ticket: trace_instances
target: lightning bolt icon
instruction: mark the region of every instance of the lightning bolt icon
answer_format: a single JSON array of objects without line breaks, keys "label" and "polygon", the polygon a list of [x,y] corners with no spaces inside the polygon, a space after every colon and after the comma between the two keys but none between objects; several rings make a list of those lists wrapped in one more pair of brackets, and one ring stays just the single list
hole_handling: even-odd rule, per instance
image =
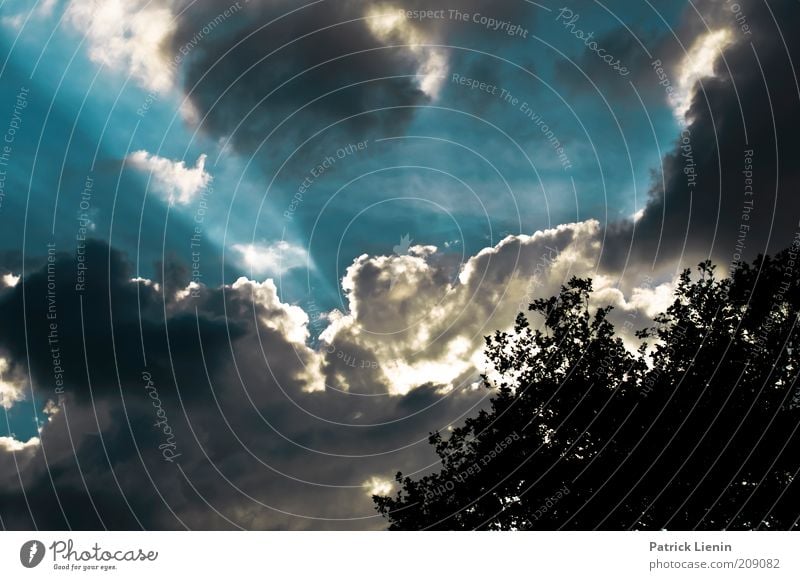
[{"label": "lightning bolt icon", "polygon": [[33,560],[38,551],[38,545],[35,543],[33,543],[30,548],[29,555],[29,562],[27,563],[31,563]]}]

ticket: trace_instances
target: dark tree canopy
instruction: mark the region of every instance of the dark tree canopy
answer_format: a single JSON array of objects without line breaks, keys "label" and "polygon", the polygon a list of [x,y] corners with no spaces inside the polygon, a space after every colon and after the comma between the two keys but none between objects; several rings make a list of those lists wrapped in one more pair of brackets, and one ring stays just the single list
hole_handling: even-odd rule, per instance
[{"label": "dark tree canopy", "polygon": [[688,269],[682,275],[671,306],[655,318],[655,326],[637,334],[644,342],[636,354],[627,349],[607,318],[610,308],[590,309],[591,280],[573,278],[557,297],[537,300],[528,308],[544,318],[542,329],[534,328],[524,314],[518,315],[513,333],[498,332],[486,339],[486,353],[503,379],[497,385],[484,376],[484,384],[495,391],[490,407],[444,437],[436,432],[429,439],[441,461],[440,470],[416,480],[397,474],[399,489],[395,497],[374,496],[377,509],[390,522],[390,529],[580,529],[797,529],[800,512],[797,476],[800,469],[797,325],[800,295],[793,247],[773,257],[760,257],[751,265],[741,263],[729,278],[720,278],[711,263],[702,263],[694,277]]}]

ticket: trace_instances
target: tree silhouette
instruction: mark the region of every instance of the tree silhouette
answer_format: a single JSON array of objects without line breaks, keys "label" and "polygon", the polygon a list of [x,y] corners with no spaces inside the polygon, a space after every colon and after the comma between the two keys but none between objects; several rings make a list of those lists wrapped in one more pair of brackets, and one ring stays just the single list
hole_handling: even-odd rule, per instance
[{"label": "tree silhouette", "polygon": [[519,314],[512,333],[497,332],[486,340],[486,354],[501,378],[496,384],[484,376],[484,384],[495,391],[489,407],[445,437],[436,432],[429,437],[441,462],[441,470],[416,480],[397,474],[399,490],[395,496],[373,496],[377,508],[394,529],[797,529],[800,507],[795,479],[800,471],[797,330],[799,298],[794,247],[773,257],[760,257],[751,265],[741,263],[727,279],[718,277],[710,261],[700,264],[693,278],[689,269],[682,273],[671,306],[655,318],[655,326],[638,333],[643,342],[637,353],[627,349],[607,318],[611,308],[591,309],[589,303],[591,280],[572,278],[558,296],[534,301],[528,309],[543,319],[542,329],[533,328],[526,315]]}]

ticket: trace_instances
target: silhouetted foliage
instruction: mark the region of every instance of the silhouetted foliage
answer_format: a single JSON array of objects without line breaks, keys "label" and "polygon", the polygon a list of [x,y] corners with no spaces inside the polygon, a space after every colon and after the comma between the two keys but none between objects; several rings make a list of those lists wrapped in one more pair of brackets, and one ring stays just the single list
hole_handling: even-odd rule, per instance
[{"label": "silhouetted foliage", "polygon": [[379,511],[394,529],[797,529],[800,507],[795,479],[800,468],[797,334],[799,295],[794,252],[787,250],[772,258],[760,256],[753,265],[741,264],[729,278],[719,278],[712,263],[701,263],[694,278],[688,269],[681,275],[671,307],[655,318],[655,326],[637,333],[643,344],[635,354],[625,347],[607,318],[610,308],[590,309],[591,281],[573,278],[557,297],[537,300],[528,308],[543,318],[542,329],[533,328],[526,315],[519,314],[512,333],[498,332],[486,339],[486,354],[502,378],[497,385],[484,376],[485,386],[496,390],[490,407],[444,437],[436,432],[429,439],[441,461],[441,470],[416,480],[397,474],[399,489],[395,497],[373,497]]}]

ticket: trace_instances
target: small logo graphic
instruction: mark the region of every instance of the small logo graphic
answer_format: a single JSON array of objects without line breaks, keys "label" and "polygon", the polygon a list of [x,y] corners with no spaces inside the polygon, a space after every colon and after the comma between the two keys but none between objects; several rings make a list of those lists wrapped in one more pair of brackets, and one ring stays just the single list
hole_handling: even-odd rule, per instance
[{"label": "small logo graphic", "polygon": [[33,568],[40,564],[45,555],[45,547],[42,542],[35,540],[30,540],[23,544],[20,550],[20,560],[23,566],[27,568]]},{"label": "small logo graphic", "polygon": [[[404,234],[401,238],[399,243],[393,247],[393,251],[394,255],[399,256],[403,256],[410,255],[409,249],[413,241],[408,234]],[[390,280],[390,289],[394,287],[395,284],[398,280],[398,275],[395,273],[393,273]]]},{"label": "small logo graphic", "polygon": [[401,256],[409,254],[409,249],[413,240],[411,240],[409,234],[405,234],[405,235],[401,237],[399,244],[393,247],[393,251],[396,255]]}]

